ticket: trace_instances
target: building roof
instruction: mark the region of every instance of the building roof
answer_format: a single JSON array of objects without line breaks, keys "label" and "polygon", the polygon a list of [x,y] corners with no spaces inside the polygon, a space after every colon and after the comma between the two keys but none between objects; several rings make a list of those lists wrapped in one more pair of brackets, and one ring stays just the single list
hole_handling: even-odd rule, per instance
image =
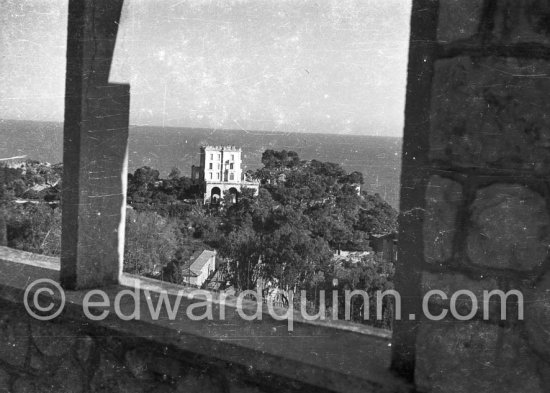
[{"label": "building roof", "polygon": [[216,256],[216,251],[205,250],[199,251],[194,254],[190,260],[183,265],[182,269],[185,274],[189,273],[188,275],[198,276],[202,273],[202,269],[208,262],[212,257]]},{"label": "building roof", "polygon": [[223,146],[221,145],[216,146],[212,145],[205,145],[200,147],[206,151],[224,151],[241,152],[242,150],[240,147],[228,145]]},{"label": "building roof", "polygon": [[375,234],[371,234],[371,238],[376,239],[394,238],[398,237],[396,232],[389,232],[391,233]]}]

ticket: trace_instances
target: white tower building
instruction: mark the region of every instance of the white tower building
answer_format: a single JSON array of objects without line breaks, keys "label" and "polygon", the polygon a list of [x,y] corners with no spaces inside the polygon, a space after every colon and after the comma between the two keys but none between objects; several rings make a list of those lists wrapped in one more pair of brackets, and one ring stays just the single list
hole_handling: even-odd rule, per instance
[{"label": "white tower building", "polygon": [[233,194],[236,201],[243,187],[252,188],[257,195],[259,187],[259,182],[245,179],[242,166],[242,149],[234,146],[202,146],[200,149],[200,166],[192,166],[192,179],[201,185],[201,189],[204,194],[204,202],[218,203],[223,196],[224,192],[228,191]]}]

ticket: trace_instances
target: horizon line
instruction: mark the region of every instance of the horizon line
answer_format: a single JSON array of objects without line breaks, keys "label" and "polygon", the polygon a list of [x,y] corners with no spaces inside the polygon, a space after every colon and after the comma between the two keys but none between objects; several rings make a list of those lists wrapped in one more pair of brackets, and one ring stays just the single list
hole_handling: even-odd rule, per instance
[{"label": "horizon line", "polygon": [[[308,131],[304,132],[296,131],[257,130],[250,130],[230,128],[201,127],[179,126],[148,125],[138,124],[129,124],[129,128],[134,127],[149,127],[163,129],[179,129],[202,130],[206,130],[214,132],[217,131],[242,132],[248,133],[271,134],[277,134],[309,135],[324,135],[347,136],[373,137],[390,138],[403,139],[403,136],[366,134],[348,133],[318,132]],[[64,121],[50,120],[15,119],[4,118],[0,118],[0,122],[5,121],[24,122],[47,123],[64,124]]]}]

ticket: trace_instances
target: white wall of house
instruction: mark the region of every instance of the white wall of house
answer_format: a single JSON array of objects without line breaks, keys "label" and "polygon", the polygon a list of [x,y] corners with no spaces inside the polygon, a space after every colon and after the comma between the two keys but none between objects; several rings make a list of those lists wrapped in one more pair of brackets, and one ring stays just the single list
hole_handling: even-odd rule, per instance
[{"label": "white wall of house", "polygon": [[212,272],[214,272],[216,268],[215,263],[216,258],[213,255],[208,261],[202,268],[200,272],[197,276],[193,276],[187,275],[183,271],[183,281],[192,285],[199,287],[203,285]]},{"label": "white wall of house", "polygon": [[215,269],[215,256],[211,256],[208,261],[202,268],[201,272],[197,278],[196,276],[196,280],[198,282],[194,285],[200,286],[204,283],[209,276]]}]

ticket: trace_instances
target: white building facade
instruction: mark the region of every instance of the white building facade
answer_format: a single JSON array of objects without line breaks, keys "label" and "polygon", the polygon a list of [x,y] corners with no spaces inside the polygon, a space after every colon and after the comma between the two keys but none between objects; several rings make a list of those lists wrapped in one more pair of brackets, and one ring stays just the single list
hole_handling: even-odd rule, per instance
[{"label": "white building facade", "polygon": [[200,288],[208,278],[216,269],[216,251],[205,250],[193,256],[194,259],[185,264],[182,268],[181,272],[183,281],[189,284]]},{"label": "white building facade", "polygon": [[223,198],[224,192],[227,191],[234,195],[235,201],[243,187],[254,189],[257,195],[259,187],[259,182],[247,179],[243,171],[242,160],[242,149],[234,146],[202,146],[200,149],[200,166],[192,166],[192,177],[193,181],[201,185],[201,189],[204,194],[204,202],[217,203]]}]

